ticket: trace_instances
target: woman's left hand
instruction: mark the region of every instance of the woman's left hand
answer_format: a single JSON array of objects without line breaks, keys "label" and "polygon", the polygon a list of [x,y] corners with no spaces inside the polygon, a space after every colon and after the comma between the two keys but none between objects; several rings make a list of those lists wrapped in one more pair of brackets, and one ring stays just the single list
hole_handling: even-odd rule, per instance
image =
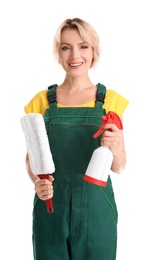
[{"label": "woman's left hand", "polygon": [[118,128],[115,124],[107,124],[103,133],[102,134],[101,142],[101,146],[110,147],[108,148],[112,151],[113,155],[117,155],[120,154],[123,149],[122,144],[123,146],[123,131]]}]

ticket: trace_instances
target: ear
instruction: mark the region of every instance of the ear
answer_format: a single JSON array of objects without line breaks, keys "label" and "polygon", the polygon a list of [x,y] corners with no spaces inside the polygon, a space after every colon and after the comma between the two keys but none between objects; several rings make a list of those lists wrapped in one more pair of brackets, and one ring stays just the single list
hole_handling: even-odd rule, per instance
[{"label": "ear", "polygon": [[90,68],[92,68],[94,62],[94,58],[93,56],[91,63]]}]

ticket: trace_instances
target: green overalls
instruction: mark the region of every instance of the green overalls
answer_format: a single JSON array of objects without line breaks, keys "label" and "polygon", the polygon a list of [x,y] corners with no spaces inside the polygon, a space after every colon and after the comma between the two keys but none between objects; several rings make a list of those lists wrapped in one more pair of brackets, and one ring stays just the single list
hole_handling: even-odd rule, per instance
[{"label": "green overalls", "polygon": [[46,110],[46,113],[44,118],[55,167],[53,187],[54,187],[54,194],[53,199],[54,211],[51,215],[47,212],[45,203],[36,196],[34,201],[33,220],[33,238],[34,260],[116,260],[117,224],[117,210],[112,185],[109,177],[106,187],[100,187],[94,184],[84,181],[83,177],[93,152],[100,144],[100,138],[95,139],[92,137],[101,124],[101,116],[106,113],[102,107],[105,96],[106,88],[99,83],[97,86],[96,106],[93,108],[89,107],[57,108],[56,97],[56,85],[53,85],[48,88],[48,97],[50,104],[50,108]]}]

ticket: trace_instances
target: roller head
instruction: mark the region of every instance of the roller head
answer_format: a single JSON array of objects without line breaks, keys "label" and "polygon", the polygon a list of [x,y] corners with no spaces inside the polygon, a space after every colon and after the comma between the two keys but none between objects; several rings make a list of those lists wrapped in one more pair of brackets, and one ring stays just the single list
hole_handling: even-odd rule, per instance
[{"label": "roller head", "polygon": [[42,115],[38,113],[30,113],[20,118],[23,131],[25,135],[26,142],[28,154],[29,156],[29,160],[32,172],[35,174],[40,174],[53,173],[55,170],[54,164],[52,156],[50,149],[48,138],[45,126],[44,120]]}]

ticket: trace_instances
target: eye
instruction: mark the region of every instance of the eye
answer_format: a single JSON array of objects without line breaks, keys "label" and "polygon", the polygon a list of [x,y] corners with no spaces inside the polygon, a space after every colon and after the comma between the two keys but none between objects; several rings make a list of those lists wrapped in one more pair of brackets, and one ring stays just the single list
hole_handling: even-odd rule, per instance
[{"label": "eye", "polygon": [[86,45],[81,45],[81,49],[87,49],[89,47]]},{"label": "eye", "polygon": [[61,49],[64,51],[69,49],[69,47],[67,46],[63,46]]}]

